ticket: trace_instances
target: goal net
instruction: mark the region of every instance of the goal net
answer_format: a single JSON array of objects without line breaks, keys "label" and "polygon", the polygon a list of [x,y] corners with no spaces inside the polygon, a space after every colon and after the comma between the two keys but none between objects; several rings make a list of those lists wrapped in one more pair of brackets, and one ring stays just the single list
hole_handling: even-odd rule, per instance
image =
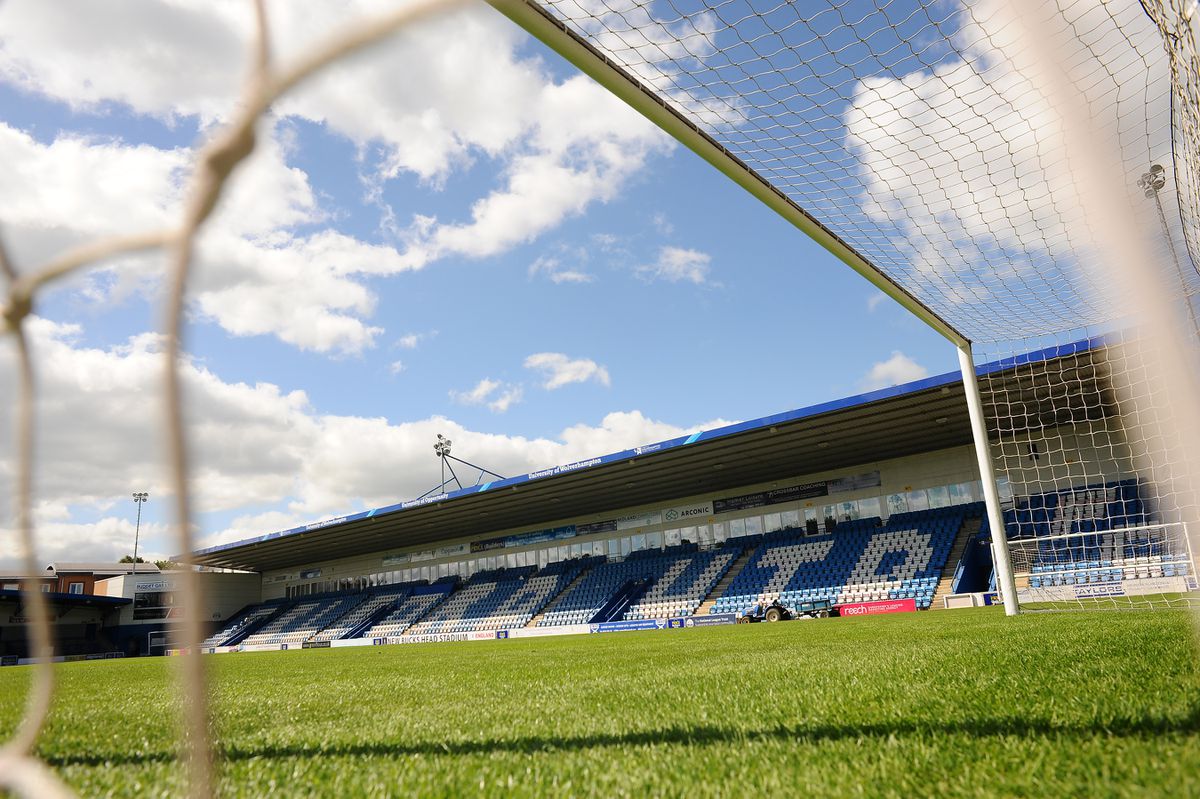
[{"label": "goal net", "polygon": [[[749,0],[650,2],[643,0],[549,0],[495,5],[628,100],[956,343],[969,342],[977,368],[994,469],[1011,501],[1004,514],[1004,536],[1025,537],[1022,519],[1037,513],[1058,534],[1073,535],[1131,525],[1167,525],[1196,530],[1199,437],[1192,422],[1200,364],[1197,346],[1200,65],[1197,61],[1195,4],[1173,0],[1137,2],[992,0],[760,3]],[[1113,513],[1072,497],[1114,494],[1136,511]],[[1197,601],[1194,592],[1161,592],[1157,607]],[[628,86],[657,100],[662,110],[646,105]],[[993,541],[1001,532],[985,526],[980,539]],[[1079,591],[1077,607],[1096,606]]]},{"label": "goal net", "polygon": [[[1017,585],[1027,605],[1072,606],[1077,600],[1086,599],[1114,606],[1150,606],[1197,590],[1196,572],[1185,524],[1177,523],[1105,529],[1101,532],[1079,532],[1010,540],[1010,548]],[[1100,512],[1093,495],[1116,493],[1116,489],[1089,489],[1067,498],[1092,512]],[[1029,526],[1036,530],[1045,523],[1031,521]]]}]

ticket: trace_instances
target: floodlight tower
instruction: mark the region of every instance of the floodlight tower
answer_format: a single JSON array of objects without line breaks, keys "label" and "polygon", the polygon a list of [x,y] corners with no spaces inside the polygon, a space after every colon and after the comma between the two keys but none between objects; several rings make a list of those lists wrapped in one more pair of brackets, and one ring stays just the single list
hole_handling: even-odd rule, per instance
[{"label": "floodlight tower", "polygon": [[1136,185],[1142,189],[1145,197],[1154,200],[1162,229],[1181,285],[1182,297],[1192,325],[1193,332],[1200,335],[1200,327],[1188,293],[1187,281],[1177,253],[1171,232],[1168,224],[1159,192],[1165,187],[1166,180],[1164,167],[1154,163],[1138,180]]},{"label": "floodlight tower", "polygon": [[441,434],[437,434],[437,441],[433,447],[441,463],[441,485],[444,487],[446,483],[446,458],[450,456],[452,441],[446,438]]},{"label": "floodlight tower", "polygon": [[422,499],[434,493],[445,493],[447,484],[446,472],[449,468],[452,481],[456,483],[460,490],[465,487],[457,475],[450,460],[479,470],[475,486],[479,485],[484,475],[488,475],[497,479],[505,479],[501,475],[472,463],[456,457],[451,454],[452,441],[441,434],[437,434],[437,440],[434,446],[434,450],[441,464],[441,484],[417,498]]},{"label": "floodlight tower", "polygon": [[135,530],[135,545],[133,553],[132,569],[132,573],[136,575],[138,545],[140,534],[140,519],[142,504],[148,501],[149,494],[146,492],[136,492],[132,494],[133,499],[137,506],[137,520]]}]

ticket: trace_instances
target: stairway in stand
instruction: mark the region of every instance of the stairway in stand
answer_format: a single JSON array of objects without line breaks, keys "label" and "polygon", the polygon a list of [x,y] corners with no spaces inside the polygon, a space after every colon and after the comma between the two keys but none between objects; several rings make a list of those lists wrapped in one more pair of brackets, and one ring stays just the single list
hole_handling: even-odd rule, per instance
[{"label": "stairway in stand", "polygon": [[744,549],[725,574],[697,609],[693,615],[698,616],[709,614],[717,599],[721,597],[737,575],[743,569],[756,548],[752,546]]},{"label": "stairway in stand", "polygon": [[943,597],[952,593],[952,585],[957,568],[968,543],[976,537],[982,524],[982,517],[972,516],[965,519],[953,543],[941,578],[938,583],[930,606],[930,610],[937,610],[944,609]]},{"label": "stairway in stand", "polygon": [[538,624],[547,613],[555,609],[563,597],[571,591],[590,573],[591,568],[585,569],[571,582],[560,592],[545,605],[541,611],[532,617],[525,627],[529,628],[536,627]]}]

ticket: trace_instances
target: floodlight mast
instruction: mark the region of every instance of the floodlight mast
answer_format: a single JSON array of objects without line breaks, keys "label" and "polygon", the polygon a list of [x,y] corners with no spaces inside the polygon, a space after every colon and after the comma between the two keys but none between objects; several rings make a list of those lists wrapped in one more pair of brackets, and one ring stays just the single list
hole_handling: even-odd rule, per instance
[{"label": "floodlight mast", "polygon": [[474,485],[478,486],[486,474],[497,479],[505,479],[503,476],[472,463],[456,457],[451,454],[452,441],[438,433],[437,441],[434,445],[434,450],[441,464],[441,483],[437,486],[421,495],[418,499],[423,499],[433,494],[444,493],[449,482],[446,477],[446,472],[448,468],[453,480],[460,490],[465,488],[454,469],[450,461],[454,461],[466,466],[479,470],[479,474]]},{"label": "floodlight mast", "polygon": [[534,0],[488,0],[489,4],[705,160],[952,343],[957,349],[972,420],[972,431],[993,541],[994,561],[1007,615],[1016,615],[1019,611],[1009,559],[1006,533],[998,496],[970,340],[913,294],[867,260],[850,245],[670,105],[649,88],[573,31]]},{"label": "floodlight mast", "polygon": [[1154,201],[1162,229],[1175,269],[1180,281],[1182,297],[1190,319],[1193,333],[1200,336],[1200,327],[1187,290],[1187,280],[1177,252],[1159,193],[1166,185],[1165,170],[1160,164],[1152,164],[1148,171],[1142,174],[1136,184],[1143,192],[1145,197]]},{"label": "floodlight mast", "polygon": [[131,495],[137,506],[137,520],[135,528],[135,544],[133,552],[133,560],[131,566],[132,572],[136,577],[137,569],[137,557],[138,545],[140,534],[140,519],[142,504],[148,501],[149,494],[146,492],[136,492]]}]

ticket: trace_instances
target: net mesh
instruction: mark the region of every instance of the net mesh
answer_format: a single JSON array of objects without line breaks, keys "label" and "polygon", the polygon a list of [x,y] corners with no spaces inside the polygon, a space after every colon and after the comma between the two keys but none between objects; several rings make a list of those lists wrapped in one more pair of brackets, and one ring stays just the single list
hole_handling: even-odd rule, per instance
[{"label": "net mesh", "polygon": [[[1197,471],[1192,385],[1179,377],[1198,374],[1195,349],[1200,173],[1200,81],[1195,0],[1060,0],[1035,7],[1020,25],[1000,0],[848,0],[826,3],[671,0],[494,0],[506,14],[523,5],[549,17],[722,147],[973,343],[978,363],[1007,358],[1018,378],[983,375],[982,388],[995,465],[1011,496],[1006,524],[1024,591],[1056,589],[1049,603],[1091,603],[1102,585],[1111,605],[1184,603],[1195,586],[1188,531],[1194,535],[1196,500],[1186,487]],[[254,123],[273,101],[320,68],[444,4],[408,2],[317,45],[298,63],[278,68],[270,60],[265,9],[258,1],[258,64],[233,123],[201,151],[187,213],[175,229],[87,245],[45,265],[14,265],[0,255],[5,284],[4,324],[20,355],[16,507],[29,573],[35,573],[32,518],[34,370],[23,328],[41,287],[109,256],[160,247],[172,254],[167,357],[167,438],[173,453],[179,552],[191,551],[185,443],[181,432],[176,359],[192,238],[216,205],[233,170],[254,148]],[[1119,265],[1165,286],[1162,314],[1178,314],[1191,334],[1161,367],[1162,332],[1138,318],[1121,281],[1113,279],[1105,227],[1084,211],[1096,203],[1095,183],[1080,182],[1079,127],[1061,112],[1064,84],[1084,110],[1087,135],[1110,151],[1102,183],[1138,227],[1138,250]],[[50,705],[53,673],[48,663],[36,670],[25,722],[0,751],[0,786],[31,796],[63,795],[67,790],[31,754]],[[184,747],[194,796],[212,791],[204,672],[194,654],[180,658],[186,709]],[[182,600],[188,618],[175,645],[199,642],[200,585],[188,579]],[[45,603],[35,591],[29,602],[37,654],[49,654]],[[1030,38],[1041,41],[1039,53],[1028,53]]]},{"label": "net mesh", "polygon": [[[670,2],[551,0],[542,5],[560,21],[665,99],[675,109],[975,342],[1004,342],[1108,323],[1114,319],[1113,299],[1091,264],[1095,258],[1058,118],[1035,78],[1014,68],[1014,32],[1001,2],[842,2],[838,3]],[[1114,138],[1124,162],[1112,166],[1130,189],[1153,162],[1173,166],[1172,139],[1171,103],[1174,83],[1160,30],[1138,4],[1081,1],[1060,3],[1045,19],[1089,104],[1097,133]],[[1180,208],[1195,208],[1168,190],[1159,194],[1175,240],[1182,243]],[[1200,289],[1200,274],[1190,267],[1183,278],[1189,295]],[[1179,172],[1195,177],[1182,157]]]},{"label": "net mesh", "polygon": [[[1019,363],[1031,351],[1041,355],[1011,378],[998,372],[982,375],[981,387],[997,475],[1007,483],[1006,534],[1012,537],[1090,532],[1123,524],[1180,523],[1195,517],[1195,500],[1183,486],[1196,471],[1178,433],[1188,412],[1177,393],[1154,383],[1145,330],[1123,281],[1113,276],[1113,253],[1089,208],[1098,184],[1129,220],[1139,259],[1151,266],[1169,298],[1155,311],[1181,317],[1189,346],[1168,368],[1195,375],[1196,296],[1200,287],[1197,253],[1197,203],[1200,103],[1194,2],[1067,0],[1042,4],[974,0],[948,2],[858,1],[825,3],[653,0],[547,0],[539,8],[751,169],[973,343],[976,363]],[[1182,575],[1165,590],[1135,569],[1118,587],[1140,596],[1158,593],[1160,605],[1187,603],[1196,580]],[[1089,157],[1078,148],[1080,128],[1104,155],[1102,174],[1084,181]],[[1118,495],[1130,511],[1075,502],[1072,497],[1095,492]],[[1063,111],[1064,86],[1081,112],[1075,119]],[[1034,507],[1040,518],[1037,530],[1019,523]]]}]

